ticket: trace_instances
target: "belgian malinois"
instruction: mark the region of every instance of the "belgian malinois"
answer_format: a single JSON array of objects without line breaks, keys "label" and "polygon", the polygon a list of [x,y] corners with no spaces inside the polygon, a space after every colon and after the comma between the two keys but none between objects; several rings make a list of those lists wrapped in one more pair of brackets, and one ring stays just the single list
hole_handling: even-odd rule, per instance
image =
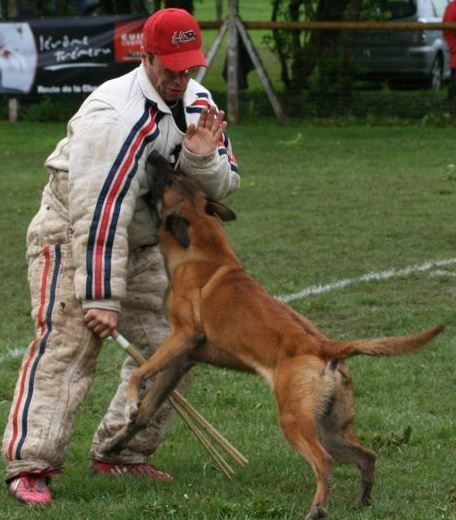
[{"label": "belgian malinois", "polygon": [[[333,459],[354,465],[360,470],[362,487],[358,505],[370,504],[374,475],[375,453],[360,444],[353,426],[354,415],[352,382],[344,360],[355,355],[384,356],[405,354],[414,351],[431,340],[444,329],[439,325],[414,335],[346,341],[334,341],[303,316],[271,296],[243,268],[228,242],[221,221],[234,220],[235,214],[223,204],[209,199],[198,182],[183,173],[172,169],[164,159],[153,154],[148,160],[147,167],[152,179],[152,203],[160,218],[159,238],[169,277],[167,301],[171,333],[146,363],[135,371],[129,383],[128,398],[129,422],[112,443],[109,451],[117,451],[124,447],[136,432],[145,426],[154,412],[174,387],[182,372],[196,361],[260,374],[266,379],[275,394],[281,428],[286,438],[311,465],[316,479],[316,491],[307,519],[312,520],[324,517],[327,509],[331,463]],[[140,384],[147,376],[158,375],[141,402],[137,403]]]}]

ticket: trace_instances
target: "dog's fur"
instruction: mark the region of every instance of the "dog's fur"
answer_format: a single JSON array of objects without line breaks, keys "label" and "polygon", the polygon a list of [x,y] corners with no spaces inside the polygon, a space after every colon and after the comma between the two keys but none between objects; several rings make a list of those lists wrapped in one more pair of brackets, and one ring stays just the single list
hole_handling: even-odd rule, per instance
[{"label": "dog's fur", "polygon": [[[171,169],[162,158],[155,156],[149,158],[147,166],[153,178],[152,198],[161,220],[159,236],[168,272],[170,285],[167,300],[171,334],[145,364],[136,370],[130,381],[128,395],[129,423],[112,442],[108,451],[117,451],[125,447],[134,434],[146,425],[151,416],[173,388],[184,370],[195,361],[261,374],[270,385],[276,397],[281,427],[286,438],[312,466],[316,480],[316,491],[307,519],[323,518],[327,511],[331,459],[354,464],[361,473],[362,488],[359,505],[370,504],[374,473],[375,453],[360,445],[353,427],[354,412],[352,382],[344,360],[357,354],[372,355],[399,355],[414,351],[435,337],[444,328],[440,325],[414,335],[350,341],[334,341],[307,319],[271,296],[245,271],[228,243],[220,220],[235,219],[234,213],[223,204],[209,200],[198,183],[187,176]],[[141,382],[150,375],[156,375],[155,382],[138,405],[138,390]]]}]

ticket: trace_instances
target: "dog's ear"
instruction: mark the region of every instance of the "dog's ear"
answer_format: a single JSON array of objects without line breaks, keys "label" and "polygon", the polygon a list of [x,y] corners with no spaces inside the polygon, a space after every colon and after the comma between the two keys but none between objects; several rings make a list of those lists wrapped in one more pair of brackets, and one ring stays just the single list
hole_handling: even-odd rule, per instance
[{"label": "dog's ear", "polygon": [[207,214],[219,217],[223,221],[231,221],[237,218],[235,213],[229,208],[225,205],[219,202],[208,199],[206,205],[206,212]]},{"label": "dog's ear", "polygon": [[170,165],[168,161],[158,152],[154,150],[147,156],[146,163],[146,170],[148,173],[152,170],[156,169],[165,170],[165,173],[169,169]]},{"label": "dog's ear", "polygon": [[190,222],[185,218],[181,216],[176,213],[171,213],[166,217],[165,224],[165,229],[170,232],[181,246],[185,248],[189,247],[191,241],[188,232],[188,227],[190,226]]}]

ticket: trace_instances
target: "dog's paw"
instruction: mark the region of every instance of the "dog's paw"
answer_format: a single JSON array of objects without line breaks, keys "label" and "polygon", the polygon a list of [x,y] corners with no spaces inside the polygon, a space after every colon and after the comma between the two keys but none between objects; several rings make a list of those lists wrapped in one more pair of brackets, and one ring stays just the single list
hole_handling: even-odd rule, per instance
[{"label": "dog's paw", "polygon": [[326,517],[327,511],[320,506],[313,507],[315,506],[313,506],[306,516],[304,520],[318,520],[323,518]]},{"label": "dog's paw", "polygon": [[116,454],[120,452],[125,448],[128,443],[127,433],[127,429],[124,428],[114,436],[105,446],[102,451],[103,455],[107,456],[111,454]]},{"label": "dog's paw", "polygon": [[370,495],[366,495],[364,494],[357,499],[354,506],[361,509],[362,508],[368,507],[372,505],[372,499]]},{"label": "dog's paw", "polygon": [[139,411],[139,404],[136,400],[135,402],[127,402],[125,408],[125,422],[128,424],[136,421]]}]

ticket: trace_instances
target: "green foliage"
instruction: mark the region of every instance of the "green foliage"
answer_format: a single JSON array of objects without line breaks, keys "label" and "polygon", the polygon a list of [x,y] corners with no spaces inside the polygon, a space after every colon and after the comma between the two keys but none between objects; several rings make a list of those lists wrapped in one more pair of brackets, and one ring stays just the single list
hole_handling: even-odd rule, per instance
[{"label": "green foliage", "polygon": [[[364,274],[455,258],[454,208],[456,201],[455,128],[442,128],[357,125],[320,120],[317,124],[298,122],[279,128],[272,119],[261,119],[257,122],[230,128],[241,170],[242,188],[226,201],[238,213],[238,220],[225,227],[245,267],[274,295],[292,294],[311,286],[356,279]],[[343,339],[408,333],[442,321],[447,327],[443,335],[415,355],[398,358],[357,358],[349,361],[356,392],[357,429],[363,443],[379,452],[373,507],[360,511],[352,506],[359,489],[358,474],[352,467],[334,466],[329,518],[344,520],[453,520],[456,503],[454,433],[456,429],[454,361],[456,322],[454,310],[456,263],[379,281],[361,282],[293,301],[291,305],[334,337]],[[272,393],[260,378],[198,365],[188,397],[194,406],[251,460],[230,482],[223,477],[182,422],[177,419],[153,461],[176,477],[170,484],[155,483],[132,477],[89,476],[87,454],[91,438],[116,387],[123,354],[112,342],[106,342],[100,357],[96,380],[77,418],[64,473],[52,480],[57,499],[50,508],[33,510],[6,498],[5,488],[0,503],[0,518],[22,520],[98,519],[161,519],[194,520],[297,519],[303,516],[314,492],[314,479],[310,468],[280,436]],[[3,248],[0,258],[0,295],[3,305],[0,345],[0,431],[6,422],[20,357],[32,335],[26,274],[24,238],[28,222],[36,211],[46,176],[42,163],[65,130],[65,124],[0,123],[1,191],[4,195],[0,212],[0,230]]]},{"label": "green foliage", "polygon": [[[281,76],[286,90],[299,90],[307,87],[310,81],[317,81],[319,92],[324,95],[336,93],[346,95],[351,92],[354,73],[352,62],[353,44],[353,36],[350,32],[334,31],[327,31],[322,33],[318,31],[292,30],[276,30],[271,37],[266,37],[265,42],[278,58],[281,66]],[[299,21],[340,21],[345,19],[356,20],[360,18],[361,10],[372,3],[347,0],[331,0],[316,2],[310,2],[303,0],[274,0],[273,5],[272,20]]]},{"label": "green foliage", "polygon": [[52,122],[65,122],[69,120],[72,115],[76,112],[82,102],[82,98],[70,96],[72,97],[66,98],[55,99],[48,97],[40,98],[38,102],[34,103],[26,102],[21,105],[20,114],[20,119],[25,121],[41,123]]},{"label": "green foliage", "polygon": [[[354,121],[362,121],[371,124],[393,125],[400,124],[406,125],[420,121],[427,126],[447,127],[455,124],[448,111],[446,95],[446,88],[438,92],[422,90],[391,90],[385,82],[352,82],[351,77],[352,68],[339,56],[323,55],[309,39],[309,31],[275,31],[251,30],[250,35],[265,65],[272,84],[287,115],[292,118],[323,119],[322,124],[329,118],[332,122],[336,119],[339,124],[350,124]],[[34,122],[65,122],[77,109],[82,99],[74,96],[54,96],[29,99],[20,96],[20,120]],[[271,105],[256,72],[252,71],[248,76],[249,89],[240,92],[240,116],[244,121],[271,115]],[[271,18],[288,19],[288,1],[271,2],[259,0],[238,3],[242,20],[267,20]],[[223,109],[227,106],[227,85],[222,73],[226,58],[227,42],[225,38],[204,80],[204,84],[211,90],[218,105]],[[216,8],[212,2],[200,0],[194,3],[196,17],[200,20],[214,20]],[[218,32],[211,30],[203,30],[204,49],[207,53]],[[8,119],[7,96],[2,96],[0,104],[0,120]],[[305,83],[295,85],[291,83],[289,65],[294,60],[296,81]],[[299,37],[299,51],[295,55],[291,51],[293,33]],[[299,19],[310,18],[304,13],[302,4],[298,11]],[[223,17],[227,15],[227,5],[224,1]],[[288,63],[285,70],[281,63],[282,59]],[[363,9],[370,4],[366,1],[362,1]],[[274,15],[273,6],[278,6],[278,11]],[[276,45],[276,37],[284,41]],[[313,72],[304,76],[303,70]],[[321,61],[317,64],[313,63],[317,57]],[[374,11],[364,11],[367,16]],[[317,3],[307,2],[315,7]]]},{"label": "green foliage", "polygon": [[[278,92],[277,94],[286,114],[296,122],[300,120],[318,120],[321,125],[331,124],[350,125],[357,121],[371,125],[407,125],[420,123],[428,127],[451,127],[456,125],[456,120],[450,115],[445,92],[425,91],[393,91],[388,86],[374,85],[364,89],[354,91],[348,96],[331,89],[324,95],[319,91],[318,84],[311,82],[307,91],[288,93]],[[79,107],[81,99],[73,97],[61,97],[55,98],[45,97],[41,99],[30,101],[20,100],[19,120],[23,121],[44,123],[51,122],[66,123]],[[271,114],[271,105],[266,93],[256,87],[240,93],[240,117],[245,123]],[[227,101],[223,83],[219,80],[215,70],[208,77],[205,83],[211,90],[214,98],[219,107],[224,108]],[[0,121],[8,118],[6,98],[0,105]]]}]

